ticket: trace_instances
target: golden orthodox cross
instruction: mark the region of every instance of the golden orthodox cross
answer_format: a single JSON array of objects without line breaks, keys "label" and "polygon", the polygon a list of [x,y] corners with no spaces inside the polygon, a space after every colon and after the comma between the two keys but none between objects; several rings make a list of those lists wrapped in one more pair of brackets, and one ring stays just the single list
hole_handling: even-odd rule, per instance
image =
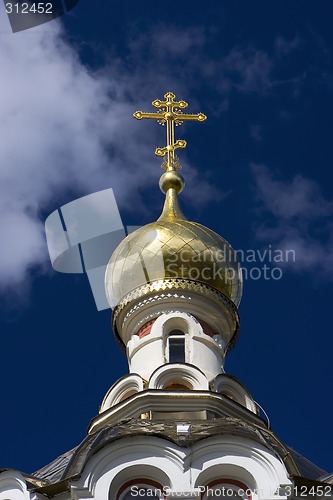
[{"label": "golden orthodox cross", "polygon": [[145,119],[155,119],[159,124],[164,125],[166,124],[167,140],[167,146],[162,148],[156,148],[155,154],[160,157],[168,156],[164,161],[162,167],[169,171],[178,169],[180,166],[174,153],[177,148],[186,148],[186,140],[177,139],[175,143],[174,132],[174,125],[179,126],[186,120],[193,120],[201,122],[205,121],[207,117],[203,113],[193,114],[187,114],[182,112],[188,105],[188,103],[184,101],[175,102],[175,94],[169,92],[164,95],[165,101],[155,100],[151,104],[156,108],[158,108],[158,112],[148,112],[136,111],[133,115],[137,120]]}]

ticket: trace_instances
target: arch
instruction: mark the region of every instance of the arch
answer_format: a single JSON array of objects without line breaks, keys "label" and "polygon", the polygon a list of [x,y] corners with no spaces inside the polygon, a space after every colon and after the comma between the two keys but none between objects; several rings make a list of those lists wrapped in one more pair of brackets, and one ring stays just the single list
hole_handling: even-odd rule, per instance
[{"label": "arch", "polygon": [[180,313],[173,315],[165,320],[162,326],[162,332],[164,356],[165,362],[170,363],[184,363],[189,360],[188,354],[189,350],[188,335],[190,326],[188,320],[184,314]]},{"label": "arch", "polygon": [[137,393],[143,391],[143,380],[139,375],[135,374],[131,374],[126,376],[121,379],[109,389],[105,396],[100,407],[99,414],[107,410],[118,403],[128,398],[132,395]]},{"label": "arch", "polygon": [[[110,443],[93,455],[85,466],[80,477],[71,487],[73,498],[107,498],[107,493],[110,492],[110,499],[114,500],[118,491],[127,480],[145,478],[159,483],[169,489],[174,487],[174,482],[181,483],[184,477],[183,461],[186,453],[181,449],[167,440],[152,436],[144,436],[136,436],[124,437]],[[185,475],[190,475],[186,471]]]},{"label": "arch", "polygon": [[178,329],[172,329],[167,336],[167,348],[166,357],[169,363],[185,363],[186,359],[185,358],[185,331]]},{"label": "arch", "polygon": [[238,483],[255,492],[257,484],[254,478],[246,468],[232,463],[223,463],[221,464],[215,464],[207,468],[200,473],[196,481],[196,487],[202,489],[205,487],[223,483],[224,482],[228,482],[236,484]]},{"label": "arch", "polygon": [[152,493],[156,493],[157,500],[163,500],[166,496],[162,493],[165,488],[170,486],[170,479],[164,471],[155,466],[144,464],[137,464],[125,468],[115,476],[110,486],[109,493],[109,500],[121,500],[123,495],[126,491],[135,490],[134,493],[138,493],[135,497],[142,498],[137,489],[143,489],[145,485],[150,491],[150,497],[154,499]]},{"label": "arch", "polygon": [[[239,498],[243,500],[252,500],[253,490],[246,484],[238,480],[227,478],[229,477],[224,477],[211,482],[207,485],[205,485],[205,490],[201,494],[201,500],[213,500],[217,498],[226,497]],[[204,488],[200,488],[201,491]]]},{"label": "arch", "polygon": [[[153,323],[149,333],[140,337],[132,333],[139,329],[132,330],[130,339],[127,344],[127,354],[131,373],[139,373],[144,380],[149,380],[153,372],[159,367],[168,363],[184,363],[198,366],[211,383],[221,372],[221,367],[224,363],[224,342],[219,332],[212,337],[204,332],[202,326],[194,315],[177,310],[162,313]],[[150,328],[146,331],[145,326],[148,318],[145,316],[143,333],[147,333]]]},{"label": "arch", "polygon": [[194,320],[195,318],[186,313],[182,313],[180,312],[174,311],[172,315],[163,322],[163,336],[168,336],[174,330],[178,330],[184,333],[185,335],[189,333],[190,327],[190,320]]},{"label": "arch", "polygon": [[214,391],[221,394],[226,396],[240,404],[256,414],[258,414],[258,410],[254,401],[250,393],[236,378],[226,374],[221,374],[216,377],[214,384]]},{"label": "arch", "polygon": [[189,390],[208,390],[209,388],[208,379],[199,369],[192,365],[175,363],[161,366],[151,375],[148,388],[159,389],[165,389],[169,386],[176,385],[184,385]]},{"label": "arch", "polygon": [[186,458],[191,463],[192,471],[198,471],[193,479],[196,487],[201,487],[218,480],[230,479],[242,482],[252,491],[252,500],[256,500],[259,498],[271,497],[272,493],[277,490],[282,486],[291,484],[286,468],[280,459],[269,449],[265,446],[253,440],[239,436],[223,435],[223,438],[207,438],[193,445],[193,453]]}]

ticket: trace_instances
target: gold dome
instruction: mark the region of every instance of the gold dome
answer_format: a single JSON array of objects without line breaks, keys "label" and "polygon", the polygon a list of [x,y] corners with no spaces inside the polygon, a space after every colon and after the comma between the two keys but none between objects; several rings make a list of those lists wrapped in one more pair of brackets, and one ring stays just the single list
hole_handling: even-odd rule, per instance
[{"label": "gold dome", "polygon": [[[185,120],[204,122],[207,118],[203,113],[193,114],[182,113],[189,104],[184,101],[175,101],[175,96],[171,91],[164,95],[166,101],[156,100],[151,103],[159,112],[148,112],[136,111],[133,116],[139,120],[144,118],[157,120],[161,125],[166,125],[167,146],[163,148],[156,148],[155,155],[165,158],[162,167],[166,170],[160,180],[160,188],[166,194],[166,198],[162,215],[157,221],[140,228],[123,240],[114,252],[107,267],[105,279],[106,291],[110,306],[117,309],[113,321],[121,309],[130,307],[138,298],[143,302],[153,294],[165,290],[188,290],[222,296],[222,300],[234,303],[229,305],[232,309],[239,304],[242,290],[241,270],[234,251],[227,241],[211,230],[198,223],[188,221],[179,208],[177,195],[181,192],[184,186],[184,180],[178,172],[180,166],[174,150],[186,148],[186,140],[175,140],[174,128]],[[232,312],[236,317],[238,312]]]},{"label": "gold dome", "polygon": [[114,252],[107,267],[106,276],[106,291],[111,308],[117,306],[122,300],[131,301],[131,296],[135,296],[134,291],[148,284],[150,291],[174,288],[173,284],[181,282],[186,283],[203,284],[221,293],[237,305],[240,303],[242,288],[241,271],[235,252],[228,242],[216,233],[199,223],[188,221],[182,213],[178,205],[177,193],[181,191],[183,181],[178,172],[173,172],[171,180],[162,175],[161,184],[162,190],[166,191],[166,199],[162,215],[157,221],[143,226],[125,238]]}]

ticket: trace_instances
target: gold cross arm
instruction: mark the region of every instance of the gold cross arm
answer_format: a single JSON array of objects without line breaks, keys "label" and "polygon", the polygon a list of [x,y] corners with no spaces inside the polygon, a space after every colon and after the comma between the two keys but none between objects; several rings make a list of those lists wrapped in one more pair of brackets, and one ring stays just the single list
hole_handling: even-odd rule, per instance
[{"label": "gold cross arm", "polygon": [[179,148],[183,148],[182,149],[186,148],[187,143],[186,142],[185,140],[177,140],[173,145],[169,145],[163,148],[156,148],[155,151],[155,155],[160,157],[164,157],[169,151],[171,152]]},{"label": "gold cross arm", "polygon": [[137,120],[146,119],[153,119],[162,125],[166,124],[167,138],[167,143],[166,147],[160,148],[156,148],[155,153],[157,156],[164,157],[167,155],[167,161],[164,162],[163,167],[170,171],[180,167],[175,158],[174,151],[179,148],[186,148],[186,141],[180,139],[175,142],[174,133],[174,126],[180,125],[185,121],[197,121],[201,122],[205,121],[207,117],[203,113],[193,114],[183,113],[182,110],[188,106],[188,103],[184,101],[175,101],[175,94],[169,92],[165,94],[165,101],[155,100],[151,104],[158,109],[158,112],[148,112],[136,111],[133,115]]},{"label": "gold cross arm", "polygon": [[175,112],[158,112],[160,113],[148,112],[136,111],[133,115],[137,120],[146,119],[155,119],[165,123],[166,121],[171,120],[182,122],[186,120],[193,120],[201,122],[205,121],[208,117],[202,113],[195,114],[191,114]]}]

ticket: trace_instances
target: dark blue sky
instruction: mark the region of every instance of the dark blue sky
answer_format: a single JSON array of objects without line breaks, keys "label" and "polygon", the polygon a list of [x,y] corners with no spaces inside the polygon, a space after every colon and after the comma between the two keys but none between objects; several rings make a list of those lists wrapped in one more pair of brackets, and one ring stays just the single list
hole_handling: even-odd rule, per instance
[{"label": "dark blue sky", "polygon": [[226,371],[242,380],[269,416],[273,429],[283,441],[326,470],[332,471],[333,438],[331,431],[332,356],[333,227],[332,136],[333,73],[332,68],[333,34],[331,23],[333,8],[328,0],[318,4],[308,1],[215,1],[204,5],[191,2],[113,2],[83,0],[67,15],[33,31],[11,34],[3,14],[0,53],[2,80],[1,125],[3,144],[0,148],[2,259],[0,270],[2,300],[1,327],[3,338],[0,371],[2,394],[0,467],[11,467],[30,473],[81,441],[108,388],[127,371],[126,360],[113,338],[109,311],[97,312],[86,276],[54,273],[48,260],[43,226],[46,216],[65,203],[101,189],[114,188],[124,224],[142,225],[158,217],[164,199],[158,188],[160,160],[154,157],[154,147],[164,145],[164,130],[153,123],[137,122],[131,115],[136,109],[151,110],[151,102],[170,90],[190,103],[189,112],[204,112],[209,118],[204,124],[188,123],[177,130],[177,137],[188,140],[187,150],[180,153],[186,185],[181,203],[187,217],[205,224],[226,238],[235,249],[258,252],[267,249],[295,250],[295,262],[279,263],[269,262],[243,263],[249,273],[253,267],[282,267],[282,279],[246,279],[240,308],[241,330],[235,349],[227,356]]}]

